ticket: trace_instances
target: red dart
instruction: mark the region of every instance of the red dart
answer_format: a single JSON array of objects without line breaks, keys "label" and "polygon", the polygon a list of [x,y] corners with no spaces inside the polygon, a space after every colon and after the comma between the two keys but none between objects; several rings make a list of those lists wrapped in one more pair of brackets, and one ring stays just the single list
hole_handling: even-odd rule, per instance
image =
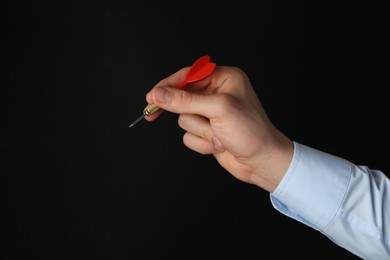
[{"label": "red dart", "polygon": [[214,70],[216,66],[216,64],[210,62],[210,56],[204,56],[195,61],[188,72],[184,81],[177,85],[176,88],[182,88],[188,84],[188,83],[192,83],[203,79],[210,75]]},{"label": "red dart", "polygon": [[[210,56],[206,55],[207,56],[203,56],[194,62],[187,74],[184,80],[175,87],[178,88],[182,88],[186,86],[187,84],[196,82],[201,80],[205,78],[211,74],[215,69],[216,65],[215,63],[210,62]],[[140,117],[132,123],[129,127],[129,128],[133,126],[147,116],[149,116],[156,112],[159,108],[156,104],[151,104],[145,108],[141,117]]]}]

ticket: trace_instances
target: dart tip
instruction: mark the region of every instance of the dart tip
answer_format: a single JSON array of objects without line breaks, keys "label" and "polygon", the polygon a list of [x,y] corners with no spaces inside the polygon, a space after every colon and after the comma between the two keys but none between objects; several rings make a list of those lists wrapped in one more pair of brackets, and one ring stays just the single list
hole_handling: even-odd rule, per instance
[{"label": "dart tip", "polygon": [[129,125],[128,128],[130,128],[136,124],[137,123],[133,123]]},{"label": "dart tip", "polygon": [[144,115],[141,116],[137,119],[131,124],[130,124],[128,128],[130,128],[136,124],[140,121],[146,116]]}]

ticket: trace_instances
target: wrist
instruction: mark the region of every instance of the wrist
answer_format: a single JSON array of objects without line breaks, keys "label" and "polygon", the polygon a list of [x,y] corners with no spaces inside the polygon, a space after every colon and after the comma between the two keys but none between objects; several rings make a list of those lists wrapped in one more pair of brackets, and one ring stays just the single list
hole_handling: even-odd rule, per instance
[{"label": "wrist", "polygon": [[258,166],[251,176],[251,183],[269,192],[273,192],[277,187],[282,180],[286,173],[291,163],[294,153],[294,142],[282,134],[278,139],[266,148],[262,154],[262,158]]}]

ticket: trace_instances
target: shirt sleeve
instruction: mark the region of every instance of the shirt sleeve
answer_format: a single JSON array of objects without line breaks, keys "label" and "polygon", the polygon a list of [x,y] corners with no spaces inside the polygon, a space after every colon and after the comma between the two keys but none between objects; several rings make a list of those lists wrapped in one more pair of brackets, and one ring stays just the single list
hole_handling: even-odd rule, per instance
[{"label": "shirt sleeve", "polygon": [[339,246],[364,259],[390,259],[390,190],[390,180],[380,170],[372,170],[365,166],[358,166],[344,159],[309,147],[298,143],[294,142],[295,147],[293,159],[286,174],[277,188],[270,196],[271,202],[275,209],[288,216],[322,233]]}]

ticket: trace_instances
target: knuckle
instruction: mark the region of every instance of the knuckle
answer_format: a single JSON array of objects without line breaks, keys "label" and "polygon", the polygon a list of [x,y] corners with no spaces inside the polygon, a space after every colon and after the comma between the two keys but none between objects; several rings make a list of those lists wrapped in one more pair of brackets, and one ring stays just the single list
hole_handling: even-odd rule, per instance
[{"label": "knuckle", "polygon": [[180,90],[179,98],[180,102],[180,106],[187,106],[191,105],[192,101],[192,95],[186,91],[182,90],[181,92]]}]

